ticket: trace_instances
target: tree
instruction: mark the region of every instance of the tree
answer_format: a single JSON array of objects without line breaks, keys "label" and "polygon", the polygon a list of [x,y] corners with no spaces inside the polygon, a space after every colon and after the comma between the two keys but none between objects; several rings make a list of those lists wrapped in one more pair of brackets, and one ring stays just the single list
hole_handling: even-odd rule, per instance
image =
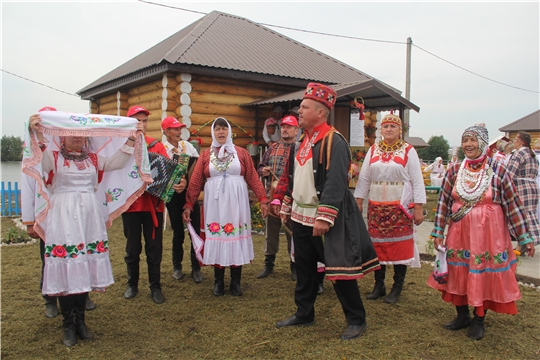
[{"label": "tree", "polygon": [[458,159],[459,160],[463,160],[465,157],[464,152],[462,147],[460,146],[458,149],[457,153]]},{"label": "tree", "polygon": [[1,161],[22,161],[23,143],[22,138],[13,136],[9,136],[3,135],[1,141],[1,153],[0,155]]},{"label": "tree", "polygon": [[442,136],[433,136],[429,139],[428,143],[430,146],[426,148],[420,149],[417,151],[420,158],[425,161],[428,160],[433,160],[438,157],[440,157],[444,160],[449,160],[449,152],[450,146],[447,140]]}]

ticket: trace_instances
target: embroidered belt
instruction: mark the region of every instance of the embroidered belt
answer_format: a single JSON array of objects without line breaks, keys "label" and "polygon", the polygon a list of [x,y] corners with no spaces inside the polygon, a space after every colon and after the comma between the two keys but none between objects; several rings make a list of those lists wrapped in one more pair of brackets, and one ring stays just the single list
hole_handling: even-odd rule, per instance
[{"label": "embroidered belt", "polygon": [[377,185],[403,185],[406,183],[402,182],[395,182],[377,181],[373,181],[372,184]]}]

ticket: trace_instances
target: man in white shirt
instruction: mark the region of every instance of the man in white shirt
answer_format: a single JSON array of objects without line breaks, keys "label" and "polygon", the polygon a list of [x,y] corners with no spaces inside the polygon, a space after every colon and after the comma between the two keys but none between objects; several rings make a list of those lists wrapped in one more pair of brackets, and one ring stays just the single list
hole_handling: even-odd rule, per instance
[{"label": "man in white shirt", "polygon": [[[186,202],[186,195],[185,191],[188,181],[187,176],[179,184],[175,185],[175,193],[170,201],[166,204],[173,232],[172,246],[173,276],[177,281],[183,279],[182,264],[184,253],[183,247],[185,236],[184,225],[182,218],[183,208]],[[167,139],[163,144],[170,158],[174,160],[174,155],[185,154],[189,155],[190,159],[188,169],[192,167],[199,155],[197,151],[191,143],[181,139],[182,128],[187,125],[180,123],[175,117],[166,117],[162,122],[162,130]],[[200,271],[200,265],[195,255],[194,247],[191,243],[191,255],[192,277],[196,283],[202,282],[203,278]],[[197,233],[200,237],[200,211],[199,204],[196,203],[191,214],[192,222]]]},{"label": "man in white shirt", "polygon": [[[281,135],[280,130],[281,120],[283,116],[283,109],[279,106],[275,106],[272,110],[272,116],[265,120],[265,124],[263,130],[263,137],[268,146],[270,146],[281,139]],[[268,134],[268,126],[275,126],[275,132],[272,134]]]}]

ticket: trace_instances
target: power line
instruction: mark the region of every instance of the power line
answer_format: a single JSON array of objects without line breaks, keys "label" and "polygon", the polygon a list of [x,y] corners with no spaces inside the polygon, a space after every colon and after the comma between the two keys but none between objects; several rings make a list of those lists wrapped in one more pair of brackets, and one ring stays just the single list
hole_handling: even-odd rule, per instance
[{"label": "power line", "polygon": [[[408,43],[406,42],[365,38],[334,34],[314,31],[283,26],[263,23],[255,23],[259,25],[284,29],[294,31],[326,36],[342,38],[354,40],[377,42],[383,43],[400,44],[406,45]],[[412,45],[430,55],[436,58],[471,74],[492,82],[515,89],[535,93],[540,93],[540,91],[532,90],[519,87],[504,83],[487,77],[474,72],[447,60],[424,49],[413,43]],[[143,0],[138,0],[139,2],[185,11],[205,15],[209,13],[172,6],[152,2]]]},{"label": "power line", "polygon": [[413,43],[411,45],[426,53],[436,58],[462,70],[479,77],[492,82],[509,87],[520,90],[535,93],[540,93],[539,91],[531,90],[515,86],[498,81],[479,74],[465,68],[449,61],[424,49]]},{"label": "power line", "polygon": [[53,87],[39,82],[35,81],[19,75],[12,73],[3,69],[0,69],[3,72],[11,75],[31,82],[37,84],[51,89],[62,93],[77,97],[79,97],[78,95],[67,92]]}]

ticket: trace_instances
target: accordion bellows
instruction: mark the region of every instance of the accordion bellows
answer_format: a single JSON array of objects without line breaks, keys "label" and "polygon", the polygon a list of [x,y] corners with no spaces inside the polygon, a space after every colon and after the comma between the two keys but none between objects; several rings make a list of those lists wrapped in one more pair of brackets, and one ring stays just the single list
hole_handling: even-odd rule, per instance
[{"label": "accordion bellows", "polygon": [[170,201],[174,193],[173,185],[179,183],[183,175],[187,172],[190,156],[185,154],[180,154],[177,162],[159,154],[151,152],[149,152],[150,166],[153,183],[148,185],[146,191],[152,195],[157,197],[166,202]]}]

